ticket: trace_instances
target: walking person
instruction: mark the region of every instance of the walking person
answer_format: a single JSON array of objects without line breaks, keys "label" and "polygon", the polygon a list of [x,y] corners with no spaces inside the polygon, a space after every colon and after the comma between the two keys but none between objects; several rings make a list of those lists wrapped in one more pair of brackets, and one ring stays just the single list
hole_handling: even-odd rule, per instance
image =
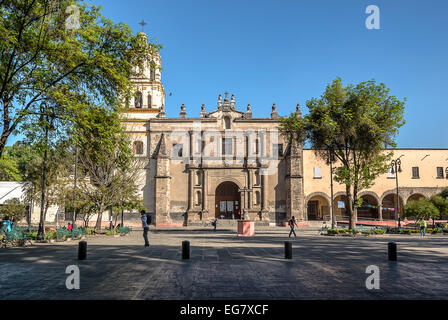
[{"label": "walking person", "polygon": [[217,223],[217,219],[216,218],[211,222],[213,223],[211,223],[214,228],[213,231],[216,231]]},{"label": "walking person", "polygon": [[427,223],[426,222],[422,217],[420,220],[420,231],[422,236],[425,236],[426,232]]},{"label": "walking person", "polygon": [[149,225],[151,222],[150,216],[147,215],[145,211],[146,210],[141,210],[141,217],[143,232],[143,236],[145,243],[145,247],[147,247],[149,246],[148,233],[149,229]]},{"label": "walking person", "polygon": [[290,230],[289,237],[291,237],[292,232],[296,238],[296,234],[294,229],[296,225],[298,228],[298,225],[297,224],[294,216],[292,216],[292,217],[289,221]]}]

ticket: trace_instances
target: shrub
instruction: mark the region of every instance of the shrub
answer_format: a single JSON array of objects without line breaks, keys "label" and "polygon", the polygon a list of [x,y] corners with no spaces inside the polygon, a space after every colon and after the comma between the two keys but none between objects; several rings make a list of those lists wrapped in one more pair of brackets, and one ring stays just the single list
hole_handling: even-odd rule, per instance
[{"label": "shrub", "polygon": [[62,239],[67,238],[71,236],[71,232],[64,227],[61,227],[56,230],[56,234],[58,239]]},{"label": "shrub", "polygon": [[30,240],[37,240],[37,235],[38,231],[32,231],[28,233],[28,236]]},{"label": "shrub", "polygon": [[5,235],[6,240],[9,241],[13,241],[26,240],[27,238],[27,233],[25,229],[26,228],[16,227],[18,226],[13,226],[10,232],[6,232]]},{"label": "shrub", "polygon": [[114,229],[110,230],[111,229],[106,229],[102,232],[104,232],[104,234],[109,235],[114,235],[118,233],[118,230]]},{"label": "shrub", "polygon": [[327,235],[331,235],[344,234],[348,232],[348,230],[344,229],[328,229],[327,231]]},{"label": "shrub", "polygon": [[85,228],[81,228],[76,226],[74,227],[73,228],[71,232],[71,237],[76,238],[82,235],[83,235],[87,234],[87,230],[86,232]]},{"label": "shrub", "polygon": [[46,232],[44,238],[46,240],[52,240],[57,239],[57,234],[56,230],[50,230]]},{"label": "shrub", "polygon": [[373,230],[373,233],[378,234],[385,234],[386,232],[386,230],[382,229],[377,229]]},{"label": "shrub", "polygon": [[123,234],[127,234],[131,232],[131,228],[129,227],[120,227],[117,229],[119,233]]}]

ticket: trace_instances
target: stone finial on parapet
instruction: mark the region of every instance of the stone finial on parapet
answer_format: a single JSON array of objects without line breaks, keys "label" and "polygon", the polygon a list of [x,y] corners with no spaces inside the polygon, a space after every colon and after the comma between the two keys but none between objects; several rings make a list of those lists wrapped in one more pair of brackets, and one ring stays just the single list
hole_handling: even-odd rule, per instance
[{"label": "stone finial on parapet", "polygon": [[271,119],[278,119],[278,115],[277,108],[276,104],[274,103],[272,107]]},{"label": "stone finial on parapet", "polygon": [[299,103],[298,103],[296,107],[296,117],[297,119],[301,119],[302,118],[302,114]]},{"label": "stone finial on parapet", "polygon": [[164,104],[162,104],[159,114],[158,113],[157,118],[166,118],[165,108]]},{"label": "stone finial on parapet", "polygon": [[219,94],[218,101],[218,109],[221,109],[222,107],[222,96],[223,95]]},{"label": "stone finial on parapet", "polygon": [[224,104],[225,106],[229,105],[228,92],[223,93],[225,94],[224,100]]},{"label": "stone finial on parapet", "polygon": [[252,113],[251,106],[249,103],[247,106],[247,110],[244,116],[244,118],[249,119],[253,118],[252,117]]},{"label": "stone finial on parapet", "polygon": [[235,97],[232,93],[231,98],[231,103],[230,104],[232,109],[235,109]]},{"label": "stone finial on parapet", "polygon": [[180,118],[181,118],[185,119],[186,117],[186,108],[184,104],[182,104],[181,107]]},{"label": "stone finial on parapet", "polygon": [[206,113],[205,104],[202,104],[201,109],[200,117],[203,118],[205,118],[206,117]]}]

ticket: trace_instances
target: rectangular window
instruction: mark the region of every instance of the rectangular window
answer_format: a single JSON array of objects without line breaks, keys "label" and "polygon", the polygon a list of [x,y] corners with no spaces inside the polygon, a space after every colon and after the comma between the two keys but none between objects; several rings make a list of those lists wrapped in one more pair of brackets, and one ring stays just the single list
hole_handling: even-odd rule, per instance
[{"label": "rectangular window", "polygon": [[413,179],[417,179],[420,178],[419,175],[419,167],[412,167],[412,177]]},{"label": "rectangular window", "polygon": [[322,179],[321,172],[321,168],[319,167],[314,167],[314,178],[320,179],[321,177]]},{"label": "rectangular window", "polygon": [[444,178],[443,167],[437,167],[437,178]]},{"label": "rectangular window", "polygon": [[230,138],[223,138],[222,141],[222,154],[225,155],[231,155],[232,153],[232,139]]},{"label": "rectangular window", "polygon": [[256,139],[255,142],[255,154],[258,155],[259,153],[259,139]]},{"label": "rectangular window", "polygon": [[283,157],[283,144],[273,144],[273,156]]}]

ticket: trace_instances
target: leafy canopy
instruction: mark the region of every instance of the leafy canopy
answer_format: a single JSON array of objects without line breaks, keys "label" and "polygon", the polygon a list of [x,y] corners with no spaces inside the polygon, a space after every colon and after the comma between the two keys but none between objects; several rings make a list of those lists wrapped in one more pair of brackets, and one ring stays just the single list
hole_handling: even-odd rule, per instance
[{"label": "leafy canopy", "polygon": [[[27,117],[40,111],[41,103],[50,100],[60,109],[57,113],[66,121],[76,121],[79,111],[94,106],[113,109],[118,108],[123,98],[131,95],[130,77],[134,76],[143,64],[161,46],[154,44],[143,43],[132,32],[128,25],[121,23],[116,24],[100,14],[101,8],[76,0],[0,0],[0,9],[0,156],[9,137]],[[78,20],[80,28],[72,29],[67,23],[74,18]],[[74,11],[68,8],[73,5],[79,13],[79,17],[73,16]]]},{"label": "leafy canopy", "polygon": [[403,117],[404,109],[404,102],[400,101],[394,96],[390,95],[390,91],[383,83],[378,84],[373,80],[362,82],[356,85],[348,85],[344,87],[340,78],[336,78],[332,83],[328,85],[320,99],[313,98],[307,102],[308,114],[302,119],[293,113],[289,118],[281,118],[280,131],[290,139],[299,139],[301,143],[305,139],[318,156],[326,160],[330,151],[335,161],[335,180],[346,185],[346,192],[350,202],[349,209],[351,228],[355,220],[355,210],[359,191],[371,187],[377,177],[387,171],[392,154],[385,149],[396,146],[395,137],[399,129],[405,122]]}]

